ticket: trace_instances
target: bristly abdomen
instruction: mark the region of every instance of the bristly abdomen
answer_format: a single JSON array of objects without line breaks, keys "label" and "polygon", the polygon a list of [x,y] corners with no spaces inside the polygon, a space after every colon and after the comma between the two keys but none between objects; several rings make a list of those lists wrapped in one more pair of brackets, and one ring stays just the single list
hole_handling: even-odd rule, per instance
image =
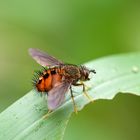
[{"label": "bristly abdomen", "polygon": [[39,82],[40,82],[42,81],[38,79],[43,76],[43,72],[48,70],[46,69],[48,68],[42,67],[42,69],[34,71],[33,78],[32,79],[32,83],[35,88],[37,86],[35,85]]}]

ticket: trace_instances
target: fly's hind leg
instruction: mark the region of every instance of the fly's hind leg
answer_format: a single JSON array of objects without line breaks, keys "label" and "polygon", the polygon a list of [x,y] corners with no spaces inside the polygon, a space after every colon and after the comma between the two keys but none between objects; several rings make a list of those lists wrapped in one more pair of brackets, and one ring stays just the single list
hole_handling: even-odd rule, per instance
[{"label": "fly's hind leg", "polygon": [[86,91],[85,85],[82,81],[81,83],[76,83],[75,86],[83,86],[83,92],[86,97],[92,102],[93,102],[93,98],[91,96],[90,97]]},{"label": "fly's hind leg", "polygon": [[44,119],[48,118],[49,114],[53,111],[52,110],[48,110],[47,114],[44,115],[43,118]]},{"label": "fly's hind leg", "polygon": [[70,85],[70,90],[71,96],[73,103],[74,108],[74,112],[77,114],[78,111],[77,110],[76,104],[75,103],[73,94],[72,87]]}]

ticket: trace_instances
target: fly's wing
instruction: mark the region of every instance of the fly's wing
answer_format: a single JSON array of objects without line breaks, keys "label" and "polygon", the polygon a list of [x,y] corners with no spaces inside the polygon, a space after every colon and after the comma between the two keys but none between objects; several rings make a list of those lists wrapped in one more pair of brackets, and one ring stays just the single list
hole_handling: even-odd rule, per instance
[{"label": "fly's wing", "polygon": [[65,94],[69,88],[70,87],[70,83],[64,82],[58,84],[48,92],[47,99],[48,105],[48,109],[53,110],[57,108],[63,103],[65,98]]},{"label": "fly's wing", "polygon": [[29,49],[29,53],[32,57],[32,58],[36,60],[36,62],[43,66],[49,66],[60,65],[64,63],[60,61],[46,53],[41,51],[42,50],[31,48]]}]

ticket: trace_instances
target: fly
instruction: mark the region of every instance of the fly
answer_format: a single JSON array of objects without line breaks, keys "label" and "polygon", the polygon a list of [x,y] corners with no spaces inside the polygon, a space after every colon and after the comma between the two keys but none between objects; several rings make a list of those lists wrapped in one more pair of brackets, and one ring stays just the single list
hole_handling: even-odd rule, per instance
[{"label": "fly", "polygon": [[44,67],[44,68],[42,71],[36,72],[35,77],[33,81],[34,86],[36,87],[37,91],[41,92],[46,93],[47,99],[48,108],[51,112],[52,111],[59,107],[64,102],[65,98],[65,94],[69,89],[70,91],[70,92],[74,107],[74,110],[77,114],[77,108],[75,103],[73,94],[72,89],[72,85],[75,86],[83,86],[83,92],[89,99],[91,98],[86,92],[84,83],[81,81],[85,81],[90,80],[89,77],[89,75],[91,72],[95,74],[97,72],[93,69],[94,70],[90,70],[84,66],[79,65],[81,66],[70,64],[66,64],[63,62],[38,49],[30,48],[29,51],[29,53],[35,61]]}]

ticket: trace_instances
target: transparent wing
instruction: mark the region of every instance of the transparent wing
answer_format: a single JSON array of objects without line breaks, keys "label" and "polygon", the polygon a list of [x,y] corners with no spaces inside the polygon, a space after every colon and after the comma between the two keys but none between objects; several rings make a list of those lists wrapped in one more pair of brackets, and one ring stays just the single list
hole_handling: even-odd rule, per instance
[{"label": "transparent wing", "polygon": [[36,60],[36,62],[43,66],[51,66],[63,64],[63,62],[58,60],[57,59],[42,51],[38,49],[32,48],[30,48],[29,50],[29,54],[33,57],[32,58]]},{"label": "transparent wing", "polygon": [[57,86],[56,86],[51,90],[48,92],[47,99],[48,105],[48,109],[53,110],[57,108],[63,103],[65,98],[65,94],[68,90],[70,86],[70,83],[64,82],[57,84]]}]

